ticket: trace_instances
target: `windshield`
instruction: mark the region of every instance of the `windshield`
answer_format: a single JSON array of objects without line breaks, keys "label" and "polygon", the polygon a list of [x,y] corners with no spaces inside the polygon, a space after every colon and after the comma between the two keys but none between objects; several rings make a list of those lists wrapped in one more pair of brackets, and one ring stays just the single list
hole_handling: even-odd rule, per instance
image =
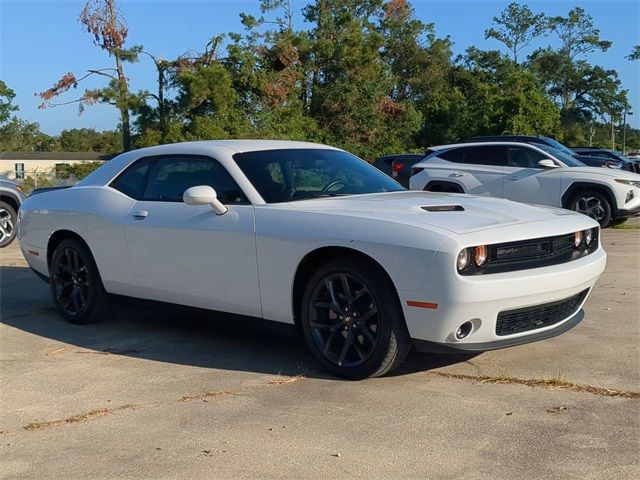
[{"label": "windshield", "polygon": [[279,203],[312,198],[396,191],[405,190],[402,186],[374,167],[355,156],[346,152],[328,149],[282,149],[239,153],[233,156],[234,160],[262,197],[268,203]]},{"label": "windshield", "polygon": [[570,149],[554,139],[548,137],[544,137],[547,142],[554,148],[562,152],[567,155],[572,157],[576,155],[576,153]]},{"label": "windshield", "polygon": [[544,144],[536,144],[536,148],[537,147],[551,154],[567,166],[572,167],[585,167],[586,165],[575,158],[574,157],[564,153],[564,152]]}]

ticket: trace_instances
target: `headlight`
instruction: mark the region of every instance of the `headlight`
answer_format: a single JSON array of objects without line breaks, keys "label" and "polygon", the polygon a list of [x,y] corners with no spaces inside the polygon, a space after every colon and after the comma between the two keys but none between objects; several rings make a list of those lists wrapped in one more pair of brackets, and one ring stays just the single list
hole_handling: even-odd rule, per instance
[{"label": "headlight", "polygon": [[486,246],[482,245],[480,246],[475,247],[474,252],[474,259],[475,263],[478,267],[482,266],[486,262],[487,258],[488,251]]},{"label": "headlight", "polygon": [[574,246],[577,248],[581,246],[583,239],[583,232],[581,231],[577,231],[579,232],[575,232],[574,237]]},{"label": "headlight", "polygon": [[640,181],[638,180],[617,179],[616,179],[615,180],[616,182],[621,184],[628,185],[638,188],[640,188]]},{"label": "headlight", "polygon": [[470,257],[468,249],[463,249],[459,254],[457,258],[457,267],[458,271],[462,271],[466,269],[469,265]]},{"label": "headlight", "polygon": [[586,245],[588,246],[592,243],[593,237],[593,231],[591,230],[587,230],[584,235],[584,240]]}]

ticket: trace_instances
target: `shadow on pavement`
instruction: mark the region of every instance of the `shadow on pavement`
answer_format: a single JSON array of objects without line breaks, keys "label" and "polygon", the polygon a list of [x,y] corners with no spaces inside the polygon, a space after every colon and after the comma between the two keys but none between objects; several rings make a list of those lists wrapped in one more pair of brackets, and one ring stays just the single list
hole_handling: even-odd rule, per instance
[{"label": "shadow on pavement", "polygon": [[[80,326],[67,323],[59,316],[50,302],[48,286],[26,267],[0,267],[0,322],[20,330],[98,353],[123,355],[156,361],[210,368],[280,375],[303,375],[316,378],[335,378],[318,365],[306,349],[300,335],[286,335],[266,330],[260,321],[242,321],[231,315],[142,300],[119,298],[114,299],[109,320],[102,323]],[[393,376],[423,371],[465,361],[470,356],[454,355],[429,355],[413,352]]]}]

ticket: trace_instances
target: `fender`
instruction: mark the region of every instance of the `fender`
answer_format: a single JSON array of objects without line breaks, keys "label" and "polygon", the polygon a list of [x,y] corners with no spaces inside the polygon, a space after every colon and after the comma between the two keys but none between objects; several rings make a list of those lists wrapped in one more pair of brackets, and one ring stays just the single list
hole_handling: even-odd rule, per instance
[{"label": "fender", "polygon": [[613,212],[617,212],[618,208],[616,197],[612,189],[607,184],[595,182],[582,182],[578,181],[570,184],[562,195],[561,199],[561,203],[564,209],[568,207],[567,203],[576,190],[584,188],[593,188],[600,189],[604,190],[609,199],[611,203],[612,208]]}]

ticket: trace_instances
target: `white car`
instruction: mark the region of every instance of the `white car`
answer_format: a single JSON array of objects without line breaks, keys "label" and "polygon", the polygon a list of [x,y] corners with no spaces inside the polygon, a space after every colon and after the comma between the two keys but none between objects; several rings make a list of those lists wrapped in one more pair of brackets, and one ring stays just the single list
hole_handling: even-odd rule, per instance
[{"label": "white car", "polygon": [[29,197],[19,213],[19,241],[28,264],[50,284],[53,302],[64,319],[76,323],[93,322],[105,316],[109,293],[168,302],[257,318],[301,328],[309,348],[324,366],[340,375],[355,379],[384,374],[400,364],[413,344],[425,351],[484,351],[555,336],[575,326],[583,317],[582,306],[605,266],[607,256],[600,245],[598,224],[588,217],[564,210],[534,207],[498,199],[407,191],[374,167],[343,150],[311,143],[233,140],[192,142],[141,149],[117,156],[75,186]]},{"label": "white car", "polygon": [[602,228],[625,221],[629,217],[640,215],[640,175],[622,170],[587,167],[574,158],[548,145],[514,142],[475,142],[429,147],[430,154],[413,166],[410,181],[410,189],[443,192],[455,192],[504,198],[519,202],[565,208],[585,214],[597,220]]}]

